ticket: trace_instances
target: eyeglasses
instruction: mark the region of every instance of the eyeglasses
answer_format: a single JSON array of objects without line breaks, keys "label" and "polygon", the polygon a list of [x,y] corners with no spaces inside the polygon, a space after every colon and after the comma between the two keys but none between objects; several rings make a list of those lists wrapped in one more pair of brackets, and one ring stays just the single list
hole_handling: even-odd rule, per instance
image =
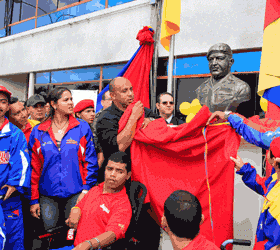
[{"label": "eyeglasses", "polygon": [[104,99],[104,102],[106,100],[111,101],[113,99],[109,98],[111,99]]},{"label": "eyeglasses", "polygon": [[161,103],[164,105],[167,105],[169,103],[170,105],[174,105],[174,102],[172,101],[170,102],[165,101]]}]

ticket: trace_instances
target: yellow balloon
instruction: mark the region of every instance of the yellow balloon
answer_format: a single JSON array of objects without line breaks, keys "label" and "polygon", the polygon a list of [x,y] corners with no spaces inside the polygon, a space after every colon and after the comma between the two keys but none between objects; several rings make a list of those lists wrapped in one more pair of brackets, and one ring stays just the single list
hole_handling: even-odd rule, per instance
[{"label": "yellow balloon", "polygon": [[185,115],[188,115],[190,112],[189,108],[190,109],[191,108],[191,104],[188,102],[185,102],[181,103],[181,104],[179,108],[181,113]]},{"label": "yellow balloon", "polygon": [[268,102],[267,100],[262,97],[261,97],[260,101],[260,105],[263,111],[266,112],[267,112]]},{"label": "yellow balloon", "polygon": [[187,116],[186,121],[186,123],[189,123],[195,116],[195,114],[191,113]]}]

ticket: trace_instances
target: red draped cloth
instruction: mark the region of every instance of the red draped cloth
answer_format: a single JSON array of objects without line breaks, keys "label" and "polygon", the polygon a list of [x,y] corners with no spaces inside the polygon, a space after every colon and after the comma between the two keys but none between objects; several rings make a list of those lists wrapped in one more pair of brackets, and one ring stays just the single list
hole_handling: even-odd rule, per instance
[{"label": "red draped cloth", "polygon": [[146,25],[142,30],[140,30],[136,38],[136,39],[140,41],[140,45],[143,45],[131,63],[129,67],[124,74],[123,77],[129,79],[132,84],[134,92],[134,100],[138,101],[139,99],[145,107],[150,108],[149,95],[149,82],[150,70],[153,56],[154,48],[154,41],[153,36],[154,32],[149,29]]},{"label": "red draped cloth", "polygon": [[[206,130],[206,141],[202,132],[207,120],[211,114],[205,105],[190,123],[173,128],[168,127],[163,118],[153,121],[144,129],[139,129],[143,121],[143,117],[138,121],[137,128],[131,147],[132,173],[132,179],[141,182],[147,187],[148,193],[148,198],[160,222],[163,214],[163,208],[166,198],[174,191],[179,189],[186,190],[197,196],[201,203],[205,220],[201,227],[201,234],[218,246],[225,240],[233,237],[233,206],[234,184],[234,163],[230,160],[230,156],[236,157],[240,142],[240,137],[229,125],[208,126]],[[133,103],[127,109],[119,122],[119,132],[124,128],[131,113]],[[206,144],[207,140],[207,152],[205,156]],[[209,187],[207,183],[207,173],[208,175]],[[210,202],[211,204],[211,218],[210,215]],[[211,227],[211,219],[214,223]]]}]

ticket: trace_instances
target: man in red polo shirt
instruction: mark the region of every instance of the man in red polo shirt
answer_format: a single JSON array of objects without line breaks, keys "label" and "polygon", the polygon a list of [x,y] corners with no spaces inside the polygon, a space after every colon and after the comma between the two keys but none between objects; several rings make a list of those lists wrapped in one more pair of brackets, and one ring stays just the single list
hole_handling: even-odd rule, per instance
[{"label": "man in red polo shirt", "polygon": [[28,119],[28,114],[23,102],[19,101],[18,98],[14,97],[11,97],[10,107],[9,114],[9,118],[10,122],[17,126],[17,127],[21,129],[25,136],[28,144],[29,140],[29,138],[32,130],[34,126],[40,123],[39,121],[33,120]]},{"label": "man in red polo shirt", "polygon": [[197,250],[201,249],[214,250],[219,250],[219,248],[213,243],[208,240],[202,235],[199,233],[200,229],[200,224],[202,224],[204,220],[201,205],[197,197],[187,191],[181,190],[177,190],[172,193],[167,199],[164,204],[164,213],[161,224],[163,228],[168,234],[171,240],[174,250]]},{"label": "man in red polo shirt", "polygon": [[75,250],[87,250],[101,248],[108,245],[125,236],[125,233],[130,223],[132,212],[130,201],[126,193],[125,182],[131,177],[131,168],[129,156],[123,152],[116,152],[109,157],[107,165],[105,168],[105,181],[97,186],[93,187],[76,206],[72,208],[69,218],[66,220],[66,224],[72,228],[77,228],[77,234],[74,242]]}]

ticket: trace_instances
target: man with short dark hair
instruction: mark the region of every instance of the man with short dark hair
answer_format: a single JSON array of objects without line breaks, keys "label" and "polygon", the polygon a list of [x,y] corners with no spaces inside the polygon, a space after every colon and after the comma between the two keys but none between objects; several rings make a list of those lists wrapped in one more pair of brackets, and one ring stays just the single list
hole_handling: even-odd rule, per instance
[{"label": "man with short dark hair", "polygon": [[184,123],[184,122],[173,115],[174,109],[174,100],[173,95],[167,92],[166,92],[159,94],[157,97],[157,101],[156,106],[159,112],[159,115],[163,118],[164,118],[167,124],[174,125],[179,125]]},{"label": "man with short dark hair", "polygon": [[235,60],[232,57],[232,51],[229,45],[221,43],[211,46],[207,53],[207,59],[209,63],[209,68],[211,75],[211,77],[199,86],[196,91],[197,95],[201,105],[206,105],[211,112],[218,111],[231,111],[235,112],[239,104],[246,101],[250,100],[250,87],[248,84],[231,74],[231,68]]},{"label": "man with short dark hair", "polygon": [[92,126],[93,128],[94,139],[96,151],[97,152],[98,162],[99,167],[101,167],[103,163],[104,159],[104,154],[103,154],[101,146],[96,135],[96,128],[97,122],[101,113],[106,109],[111,106],[112,102],[112,101],[109,90],[108,92],[107,90],[102,96],[101,105],[102,103],[103,108],[96,113],[94,121]]},{"label": "man with short dark hair", "polygon": [[28,119],[28,115],[25,105],[24,107],[24,102],[19,101],[18,98],[14,97],[11,97],[10,107],[9,112],[9,118],[10,122],[17,126],[17,127],[21,129],[25,136],[28,144],[29,140],[29,138],[32,130],[34,126],[40,123],[40,122],[36,120],[32,120]]},{"label": "man with short dark hair", "polygon": [[93,187],[77,205],[72,208],[69,218],[66,220],[66,224],[72,228],[76,228],[77,232],[74,244],[76,250],[98,249],[98,247],[104,247],[125,236],[125,233],[130,223],[132,212],[130,201],[126,193],[125,182],[131,177],[131,169],[130,158],[125,152],[117,152],[108,157],[108,163],[105,169],[105,181],[97,186]]},{"label": "man with short dark hair", "polygon": [[45,98],[38,94],[32,96],[28,99],[26,104],[28,112],[32,120],[36,120],[41,122],[45,117],[46,110],[45,107],[46,103]]},{"label": "man with short dark hair", "polygon": [[170,237],[174,250],[204,249],[211,250],[218,250],[219,248],[213,243],[209,241],[203,236],[199,233],[200,229],[200,225],[203,223],[204,219],[202,212],[201,204],[200,203],[196,196],[187,191],[181,190],[177,190],[172,193],[167,199],[164,204],[164,213],[161,224]]}]

